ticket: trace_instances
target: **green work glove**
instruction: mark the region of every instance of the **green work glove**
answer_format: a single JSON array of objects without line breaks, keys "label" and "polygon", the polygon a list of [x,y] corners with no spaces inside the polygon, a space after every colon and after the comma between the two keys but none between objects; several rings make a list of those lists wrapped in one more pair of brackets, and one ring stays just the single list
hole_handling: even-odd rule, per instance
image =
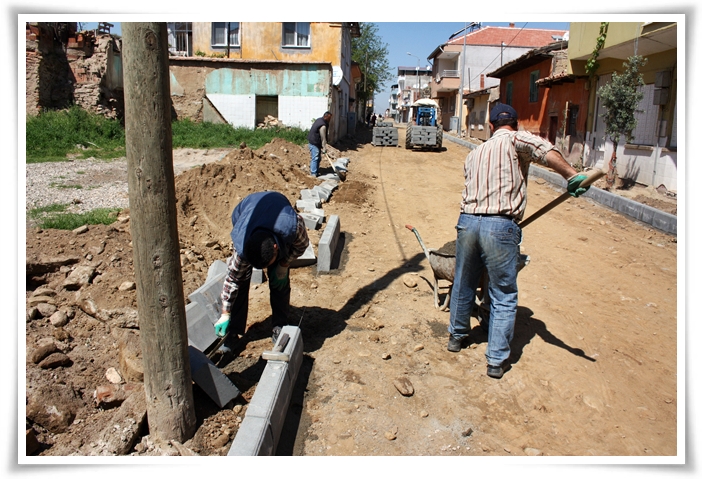
[{"label": "green work glove", "polygon": [[567,190],[570,195],[574,197],[578,197],[584,193],[589,189],[589,186],[583,187],[580,186],[583,181],[587,179],[587,175],[583,174],[577,174],[570,177],[567,181]]},{"label": "green work glove", "polygon": [[269,286],[271,289],[280,290],[284,289],[288,285],[289,279],[289,266],[284,266],[279,263],[271,270],[269,270]]},{"label": "green work glove", "polygon": [[230,313],[222,313],[219,320],[214,324],[215,334],[219,337],[224,337],[226,334],[229,327],[230,317]]}]

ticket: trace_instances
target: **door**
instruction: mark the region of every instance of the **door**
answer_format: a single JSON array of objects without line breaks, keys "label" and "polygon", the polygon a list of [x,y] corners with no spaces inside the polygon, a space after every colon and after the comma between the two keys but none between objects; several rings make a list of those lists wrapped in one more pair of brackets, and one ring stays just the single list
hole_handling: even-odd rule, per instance
[{"label": "door", "polygon": [[256,95],[256,108],[255,119],[256,125],[266,122],[266,118],[269,116],[278,119],[278,96],[264,96]]},{"label": "door", "polygon": [[[605,112],[605,110],[601,103],[599,95],[596,95],[596,101],[595,116],[594,120],[592,144],[592,150],[590,159],[593,167],[602,167],[604,163],[605,148],[606,144],[605,137],[605,125],[602,116]],[[597,92],[603,86],[611,81],[611,74],[599,76],[597,84]]]}]

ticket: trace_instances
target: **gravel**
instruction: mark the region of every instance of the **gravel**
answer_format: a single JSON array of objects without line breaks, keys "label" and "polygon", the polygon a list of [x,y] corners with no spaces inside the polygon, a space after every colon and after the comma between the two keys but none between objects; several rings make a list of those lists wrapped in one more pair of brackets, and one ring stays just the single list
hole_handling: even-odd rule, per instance
[{"label": "gravel", "polygon": [[34,163],[26,165],[26,211],[37,208],[57,204],[69,205],[66,211],[74,213],[82,213],[99,208],[125,208],[129,207],[126,158],[108,161],[91,159],[60,162]]}]

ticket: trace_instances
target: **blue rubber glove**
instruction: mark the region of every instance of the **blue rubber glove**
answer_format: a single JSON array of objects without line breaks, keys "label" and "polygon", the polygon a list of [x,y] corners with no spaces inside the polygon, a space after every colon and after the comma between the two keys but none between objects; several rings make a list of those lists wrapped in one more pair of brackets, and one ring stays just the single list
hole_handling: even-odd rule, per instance
[{"label": "blue rubber glove", "polygon": [[288,284],[289,280],[289,266],[284,266],[279,263],[269,272],[269,288],[276,290],[281,290],[285,288]]},{"label": "blue rubber glove", "polygon": [[567,181],[567,190],[570,195],[574,197],[578,197],[584,193],[589,189],[589,186],[581,187],[580,185],[586,178],[587,180],[587,175],[583,174],[577,174],[570,177]]},{"label": "blue rubber glove", "polygon": [[224,337],[226,334],[229,327],[230,317],[230,313],[222,313],[219,320],[214,324],[215,334],[219,337]]}]

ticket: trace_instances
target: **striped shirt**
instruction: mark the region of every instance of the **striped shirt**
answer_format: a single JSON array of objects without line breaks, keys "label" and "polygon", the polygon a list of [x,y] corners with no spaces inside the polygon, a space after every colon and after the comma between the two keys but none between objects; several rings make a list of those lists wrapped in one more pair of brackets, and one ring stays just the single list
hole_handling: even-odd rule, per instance
[{"label": "striped shirt", "polygon": [[468,214],[486,214],[507,215],[518,221],[522,219],[526,208],[526,190],[529,165],[531,161],[537,161],[548,166],[545,156],[551,150],[559,151],[545,139],[525,131],[512,131],[508,129],[500,129],[495,131],[492,137],[474,150],[467,157],[464,166],[465,187],[462,194],[461,211]]},{"label": "striped shirt", "polygon": [[[239,285],[250,280],[252,273],[252,265],[246,261],[233,248],[233,255],[227,260],[228,272],[224,279],[223,289],[221,295],[223,311],[230,311],[232,304],[235,300],[239,289]],[[290,248],[287,257],[283,260],[287,264],[299,257],[304,253],[309,244],[309,240],[306,227],[303,219],[298,213],[297,218],[297,223],[296,236]]]}]

